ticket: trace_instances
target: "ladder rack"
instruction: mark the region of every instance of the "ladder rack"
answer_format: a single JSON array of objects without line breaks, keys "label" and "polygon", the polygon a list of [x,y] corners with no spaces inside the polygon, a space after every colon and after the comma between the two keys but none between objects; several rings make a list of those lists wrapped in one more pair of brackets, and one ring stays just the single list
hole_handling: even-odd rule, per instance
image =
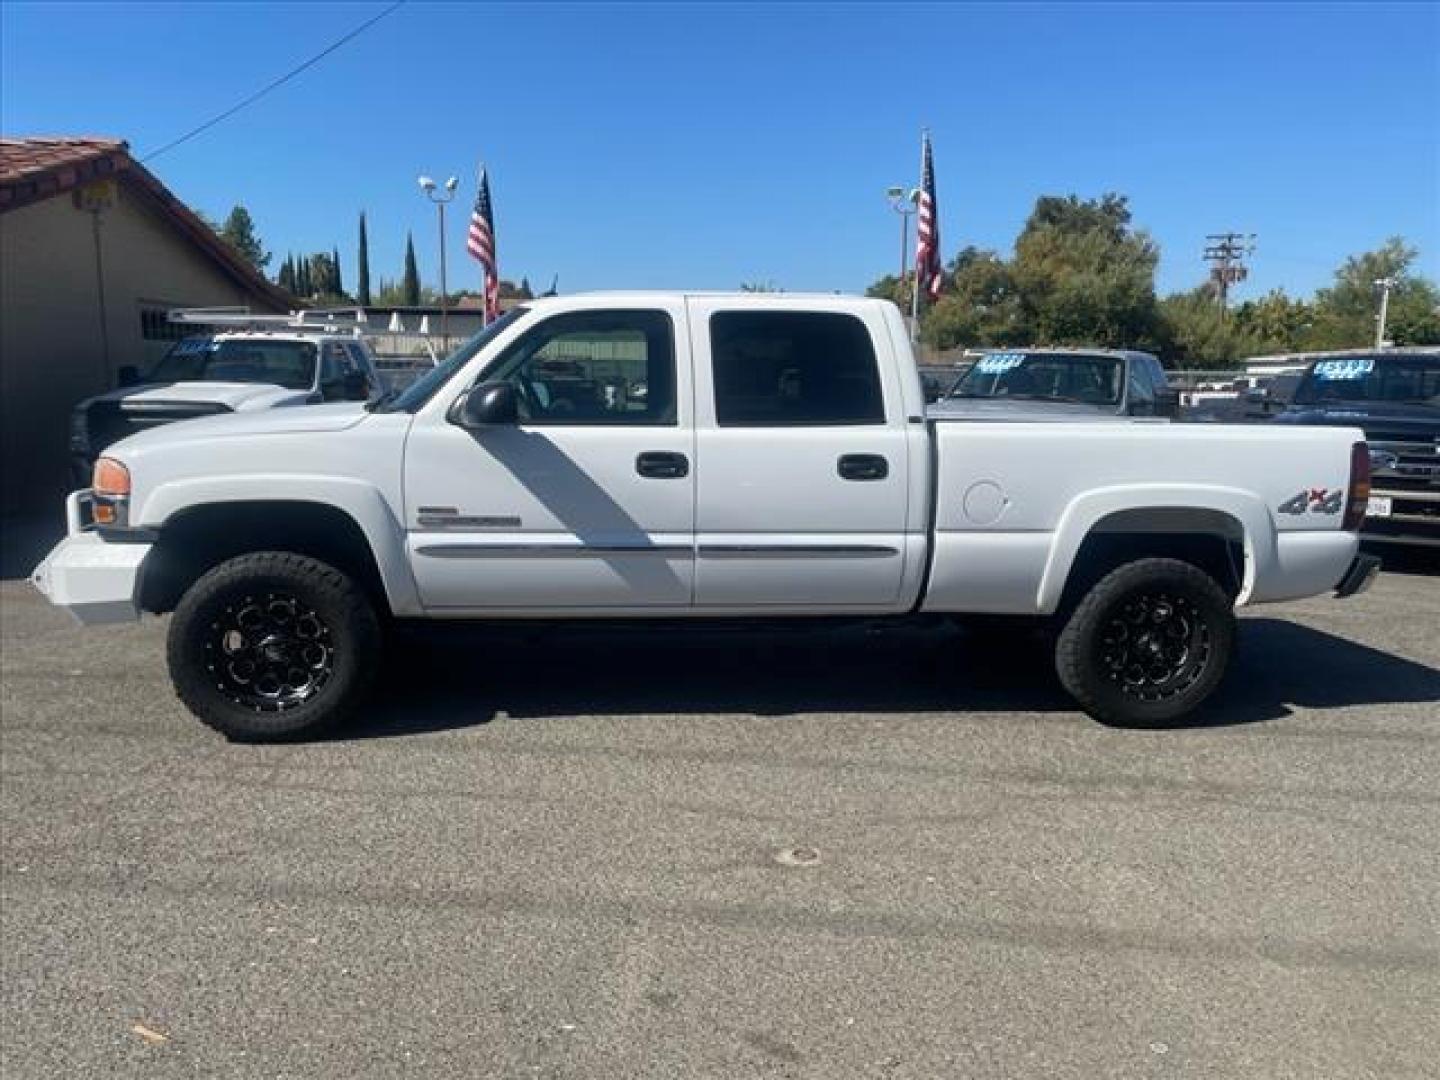
[{"label": "ladder rack", "polygon": [[167,313],[168,322],[212,330],[242,330],[323,333],[378,339],[419,339],[432,365],[439,362],[430,333],[427,319],[423,319],[419,328],[414,331],[406,330],[396,317],[387,328],[371,326],[364,308],[301,309],[284,314],[256,313],[245,307],[199,307],[172,309]]}]

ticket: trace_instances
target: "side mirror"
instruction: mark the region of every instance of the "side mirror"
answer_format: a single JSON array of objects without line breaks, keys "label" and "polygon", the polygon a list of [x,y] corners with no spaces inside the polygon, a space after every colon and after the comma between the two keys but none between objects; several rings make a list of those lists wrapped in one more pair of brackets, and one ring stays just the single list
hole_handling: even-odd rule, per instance
[{"label": "side mirror", "polygon": [[929,375],[921,375],[924,400],[928,403],[938,402],[942,396],[942,390],[940,382],[936,377]]},{"label": "side mirror", "polygon": [[455,402],[450,411],[449,418],[451,422],[468,430],[473,430],[496,426],[512,426],[518,423],[519,417],[518,401],[514,385],[508,382],[487,382],[474,387]]},{"label": "side mirror", "polygon": [[117,371],[117,385],[121,388],[129,387],[138,384],[139,380],[139,373],[137,367],[133,365],[121,365]]},{"label": "side mirror", "polygon": [[1155,415],[1174,419],[1179,417],[1181,409],[1180,394],[1179,390],[1171,388],[1157,388],[1155,399]]}]

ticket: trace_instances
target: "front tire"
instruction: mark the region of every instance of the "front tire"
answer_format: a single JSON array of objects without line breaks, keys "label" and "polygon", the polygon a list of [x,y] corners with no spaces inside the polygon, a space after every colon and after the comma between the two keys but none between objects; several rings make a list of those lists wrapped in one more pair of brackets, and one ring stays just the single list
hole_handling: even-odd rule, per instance
[{"label": "front tire", "polygon": [[1056,668],[1063,686],[1092,718],[1120,726],[1160,726],[1180,720],[1196,710],[1220,684],[1234,649],[1236,630],[1233,602],[1212,577],[1188,562],[1154,557],[1129,563],[1109,572],[1083,598],[1065,623],[1056,646]]},{"label": "front tire", "polygon": [[206,572],[182,597],[170,622],[166,660],[179,699],[204,723],[236,741],[271,741],[313,736],[334,725],[364,699],[379,666],[382,636],[379,620],[366,593],[344,573],[316,559],[286,552],[258,552],[231,559]]}]

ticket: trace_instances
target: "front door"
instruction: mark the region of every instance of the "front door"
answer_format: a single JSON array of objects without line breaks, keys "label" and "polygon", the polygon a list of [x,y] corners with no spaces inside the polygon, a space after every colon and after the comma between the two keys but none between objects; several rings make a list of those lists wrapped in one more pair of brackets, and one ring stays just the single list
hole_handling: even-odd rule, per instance
[{"label": "front door", "polygon": [[647,610],[688,605],[692,598],[695,483],[690,354],[682,301],[631,308],[618,306],[560,313],[523,332],[487,370],[487,379],[515,385],[522,415],[518,424],[471,432],[438,418],[416,422],[406,446],[405,481],[408,540],[422,601],[427,609],[487,612]]},{"label": "front door", "polygon": [[877,314],[843,309],[784,310],[783,299],[771,307],[754,300],[741,309],[719,297],[690,300],[691,332],[700,402],[697,416],[696,607],[822,611],[892,610],[900,603],[905,566],[919,554],[906,529],[911,513],[911,442],[892,364],[879,365],[875,342],[888,349],[887,329]]}]

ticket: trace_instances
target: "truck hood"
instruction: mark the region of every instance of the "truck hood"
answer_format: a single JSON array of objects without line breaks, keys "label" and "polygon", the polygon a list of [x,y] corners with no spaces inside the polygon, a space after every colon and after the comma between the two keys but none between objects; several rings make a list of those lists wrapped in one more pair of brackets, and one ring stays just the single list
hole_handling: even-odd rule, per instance
[{"label": "truck hood", "polygon": [[169,382],[126,387],[89,399],[85,405],[101,402],[114,403],[122,407],[129,403],[143,403],[159,405],[173,403],[214,403],[236,412],[303,404],[310,399],[312,391],[291,389],[272,384],[205,381]]},{"label": "truck hood", "polygon": [[186,421],[182,424],[168,425],[134,435],[117,442],[106,452],[147,449],[168,443],[211,440],[225,437],[339,431],[354,427],[370,415],[362,402],[339,402],[317,405],[216,415]]},{"label": "truck hood", "polygon": [[1132,419],[1094,406],[1079,402],[1038,401],[1000,398],[946,398],[928,405],[926,411],[928,418],[949,420],[953,419],[1013,422],[1053,422],[1083,420],[1108,421],[1128,421]]}]

